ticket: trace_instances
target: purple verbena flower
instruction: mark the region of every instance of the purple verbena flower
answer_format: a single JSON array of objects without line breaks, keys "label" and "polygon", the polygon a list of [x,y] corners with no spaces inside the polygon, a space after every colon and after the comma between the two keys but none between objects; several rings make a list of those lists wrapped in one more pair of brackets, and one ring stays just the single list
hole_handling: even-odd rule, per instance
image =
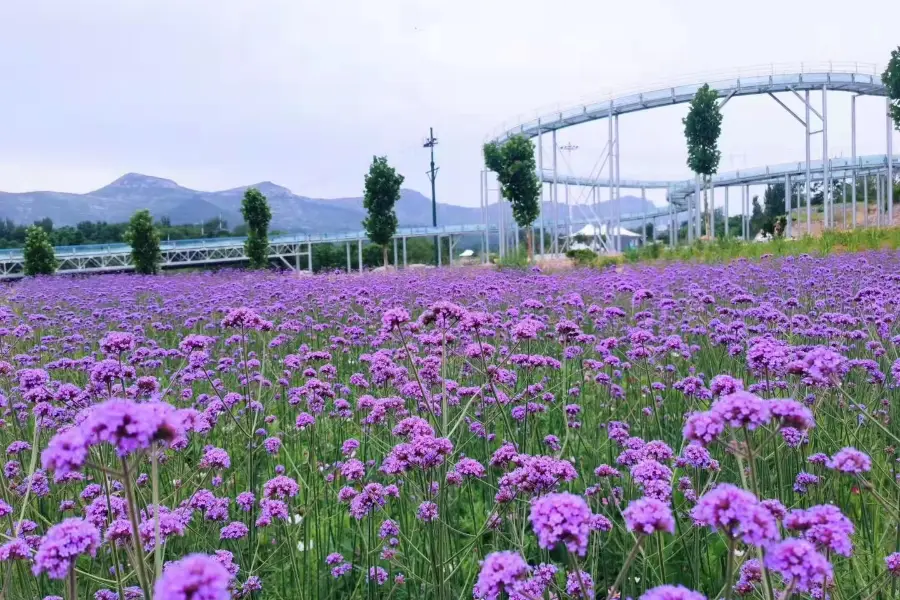
[{"label": "purple verbena flower", "polygon": [[101,542],[100,532],[90,523],[82,519],[74,518],[69,518],[50,528],[45,536],[41,541],[34,558],[34,565],[32,569],[35,575],[46,572],[51,579],[64,579],[80,555],[87,554],[94,557]]},{"label": "purple verbena flower", "polygon": [[870,457],[862,452],[851,447],[845,447],[832,456],[825,465],[830,469],[849,474],[858,474],[870,471],[872,465]]},{"label": "purple verbena flower", "polygon": [[162,576],[156,583],[154,589],[154,600],[229,600],[231,596],[229,589],[233,577],[218,559],[210,556],[201,554],[192,554],[173,563],[167,563]]},{"label": "purple verbena flower", "polygon": [[544,495],[532,501],[530,515],[530,520],[541,548],[549,550],[562,541],[570,552],[576,552],[581,556],[585,556],[589,537],[592,513],[586,501],[580,496],[564,492]]},{"label": "purple verbena flower", "polygon": [[479,600],[499,600],[502,594],[510,595],[516,592],[527,576],[530,568],[520,554],[510,551],[502,551],[488,554],[482,562],[480,571],[473,589],[473,597]]},{"label": "purple verbena flower", "polygon": [[671,509],[666,503],[652,498],[641,498],[631,502],[625,509],[623,513],[627,529],[643,535],[651,535],[656,532],[674,533],[675,523]]}]

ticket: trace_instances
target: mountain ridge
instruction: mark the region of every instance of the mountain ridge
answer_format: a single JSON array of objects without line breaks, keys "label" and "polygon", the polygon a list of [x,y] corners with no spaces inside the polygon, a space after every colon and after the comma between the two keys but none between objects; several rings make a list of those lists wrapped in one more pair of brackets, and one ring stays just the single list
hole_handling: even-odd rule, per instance
[{"label": "mountain ridge", "polygon": [[[218,191],[201,191],[182,186],[173,180],[133,172],[127,173],[108,184],[85,194],[45,191],[13,193],[0,191],[0,218],[7,218],[18,224],[28,224],[49,216],[57,226],[74,225],[82,221],[125,222],[138,209],[149,209],[155,218],[168,217],[173,224],[196,223],[221,216],[232,227],[241,224],[240,206],[244,191],[250,187],[257,187],[268,198],[273,214],[271,228],[275,230],[304,233],[358,231],[365,215],[361,197],[315,198],[296,194],[289,189],[270,181]],[[403,188],[395,210],[401,227],[427,226],[432,224],[431,200],[416,190]],[[457,225],[479,223],[483,220],[480,208],[438,202],[437,207],[438,223],[442,225]],[[627,195],[621,197],[621,213],[641,212],[653,206],[649,201]],[[603,202],[594,210],[602,217],[612,213],[609,203]],[[498,221],[498,206],[494,203],[488,206],[489,220]],[[547,216],[552,213],[552,205],[545,201],[544,209]],[[579,209],[573,206],[573,219],[580,219]],[[566,211],[565,204],[559,204],[561,219]],[[506,206],[507,217],[512,216]]]}]

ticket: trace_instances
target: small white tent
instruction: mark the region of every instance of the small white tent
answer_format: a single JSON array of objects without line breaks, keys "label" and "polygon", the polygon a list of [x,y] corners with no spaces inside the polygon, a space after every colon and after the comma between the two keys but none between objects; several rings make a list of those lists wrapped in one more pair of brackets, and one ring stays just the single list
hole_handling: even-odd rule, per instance
[{"label": "small white tent", "polygon": [[[606,224],[601,224],[599,227],[593,224],[587,224],[580,230],[572,234],[572,237],[584,236],[585,237],[593,237],[597,235],[606,236],[607,234],[607,228]],[[609,228],[609,236],[619,236],[625,238],[641,238],[640,234],[626,229],[620,226]]]}]

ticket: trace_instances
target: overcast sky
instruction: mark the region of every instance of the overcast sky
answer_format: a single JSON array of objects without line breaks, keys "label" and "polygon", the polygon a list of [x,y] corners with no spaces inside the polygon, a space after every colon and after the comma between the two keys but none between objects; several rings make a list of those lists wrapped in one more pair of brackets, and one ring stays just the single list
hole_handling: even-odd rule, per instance
[{"label": "overcast sky", "polygon": [[[854,61],[883,65],[898,42],[896,0],[732,1],[452,0],[0,0],[0,191],[49,190],[87,192],[131,171],[170,178],[195,189],[216,190],[270,179],[308,197],[360,196],[364,174],[374,154],[385,154],[406,178],[406,186],[428,193],[427,154],[421,142],[432,125],[438,138],[438,200],[477,206],[481,145],[489,133],[540,110],[608,97],[609,90],[646,86],[685,75],[775,62]],[[767,97],[734,99],[725,109],[720,171],[803,159],[803,128]],[[686,108],[679,106],[621,117],[621,178],[687,178],[681,120]],[[604,122],[560,132],[559,142],[580,146],[559,169],[584,175],[592,169],[606,140]],[[884,99],[863,98],[858,103],[859,154],[885,152]],[[846,94],[829,96],[831,155],[849,154],[849,101]],[[821,141],[815,141],[813,158],[821,157]]]}]

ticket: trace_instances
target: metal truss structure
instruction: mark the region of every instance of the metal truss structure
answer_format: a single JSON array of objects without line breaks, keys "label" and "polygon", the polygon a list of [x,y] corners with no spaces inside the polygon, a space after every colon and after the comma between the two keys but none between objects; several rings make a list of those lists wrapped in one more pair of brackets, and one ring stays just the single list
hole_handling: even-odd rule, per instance
[{"label": "metal truss structure", "polygon": [[[612,95],[607,99],[586,102],[567,109],[550,111],[511,127],[504,127],[492,139],[501,143],[516,135],[537,139],[538,176],[547,185],[553,214],[559,215],[559,185],[566,186],[566,208],[571,220],[571,209],[568,202],[568,184],[591,187],[594,206],[600,199],[600,189],[608,190],[608,198],[616,214],[605,224],[614,232],[625,219],[619,209],[622,188],[638,190],[666,189],[670,223],[686,218],[688,242],[701,235],[700,178],[683,181],[621,179],[618,116],[665,106],[690,102],[704,83],[717,92],[722,107],[735,97],[766,94],[805,128],[806,153],[804,161],[712,176],[707,192],[724,187],[727,207],[728,189],[734,185],[742,188],[741,213],[748,222],[750,213],[749,184],[785,183],[792,191],[805,184],[796,194],[797,204],[791,205],[793,194],[785,194],[788,213],[810,196],[812,183],[824,181],[824,223],[826,227],[836,227],[834,183],[849,183],[852,191],[852,226],[856,227],[857,177],[874,177],[877,192],[875,224],[893,223],[893,180],[899,159],[892,152],[892,124],[888,113],[889,99],[876,67],[867,63],[829,63],[755,66],[735,72],[691,76],[680,81]],[[557,163],[558,147],[556,137],[558,130],[602,119],[607,121],[608,138],[600,157],[598,174],[589,178],[560,175]],[[811,136],[822,134],[822,157],[829,157],[827,100],[829,91],[851,93],[851,158],[811,161]],[[861,95],[885,97],[886,151],[884,155],[856,157],[856,97]],[[550,230],[553,254],[557,252],[560,234],[557,222],[549,222],[542,213],[540,217],[540,253],[544,252],[544,230]],[[488,224],[488,174],[483,170],[481,179],[483,223]],[[544,168],[543,135],[550,133],[552,140],[552,169]],[[509,245],[504,240],[504,225],[502,217],[498,226],[501,232],[500,253]],[[811,208],[806,201],[806,231],[811,233]],[[821,93],[821,102],[817,108],[810,101],[810,93]],[[801,115],[787,104],[798,101],[802,104]],[[621,239],[612,239],[614,250],[622,250]],[[547,193],[541,185],[541,207]],[[711,212],[708,230],[714,235]],[[677,236],[670,235],[670,244],[678,243]],[[745,222],[744,235],[749,237],[749,226]]]}]

